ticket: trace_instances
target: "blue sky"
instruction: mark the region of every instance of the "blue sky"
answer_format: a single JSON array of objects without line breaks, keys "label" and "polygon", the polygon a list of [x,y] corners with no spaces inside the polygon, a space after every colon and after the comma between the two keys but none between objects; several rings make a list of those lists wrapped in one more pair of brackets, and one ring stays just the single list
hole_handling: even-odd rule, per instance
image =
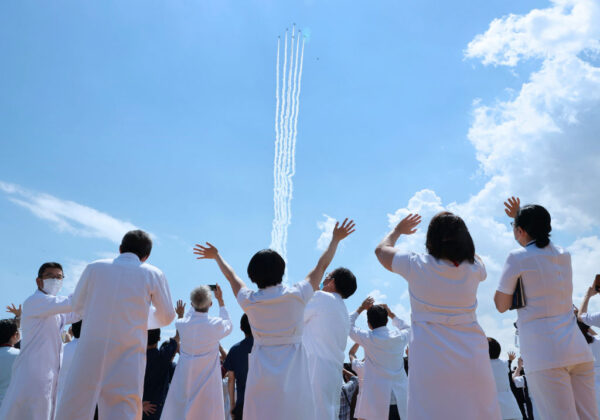
[{"label": "blue sky", "polygon": [[[580,252],[578,261],[589,261],[598,247],[598,200],[584,197],[583,184],[564,185],[569,176],[594,179],[600,166],[597,136],[593,136],[600,107],[598,69],[582,56],[596,51],[592,41],[600,39],[594,28],[580,35],[574,48],[568,34],[554,41],[542,35],[558,26],[575,31],[586,15],[595,16],[598,1],[554,1],[358,2],[324,1],[252,2],[210,1],[58,3],[14,2],[0,5],[0,141],[3,159],[0,168],[0,253],[5,264],[0,280],[4,304],[21,302],[34,290],[37,267],[47,259],[63,262],[72,286],[85,263],[116,253],[124,221],[149,231],[156,237],[150,261],[166,273],[174,299],[187,299],[193,286],[224,281],[214,263],[194,260],[191,249],[197,241],[212,241],[243,278],[248,260],[256,250],[269,246],[273,208],[273,175],[276,41],[294,21],[308,35],[305,51],[288,256],[290,282],[302,279],[315,264],[321,252],[316,246],[325,216],[356,219],[357,231],[342,246],[332,266],[346,265],[359,276],[359,290],[346,304],[351,311],[372,291],[408,317],[405,281],[379,267],[372,252],[396,215],[408,208],[432,211],[439,205],[463,213],[474,234],[477,249],[489,260],[489,279],[479,294],[482,325],[509,343],[512,331],[506,328],[516,315],[498,316],[491,308],[491,299],[506,252],[514,246],[501,210],[505,193],[521,194],[525,202],[539,202],[558,212],[555,240]],[[589,160],[581,171],[575,158],[557,165],[563,143]],[[228,287],[224,296],[236,325],[241,313]],[[39,212],[63,202],[65,213],[48,221]],[[114,224],[64,200],[94,209],[120,222]],[[574,99],[559,93],[551,81],[574,91],[583,91]],[[70,211],[88,218],[89,227],[69,218]],[[227,347],[242,337],[238,329],[222,343]],[[581,73],[559,71],[572,68],[574,60],[583,60]],[[583,280],[576,283],[575,294],[584,292]],[[528,35],[524,47],[513,38]],[[58,200],[38,201],[43,193]],[[594,268],[584,265],[582,279]],[[26,203],[38,202],[37,214]],[[410,238],[419,252],[419,238]],[[497,31],[489,25],[499,18]],[[547,162],[538,172],[537,161]]]}]

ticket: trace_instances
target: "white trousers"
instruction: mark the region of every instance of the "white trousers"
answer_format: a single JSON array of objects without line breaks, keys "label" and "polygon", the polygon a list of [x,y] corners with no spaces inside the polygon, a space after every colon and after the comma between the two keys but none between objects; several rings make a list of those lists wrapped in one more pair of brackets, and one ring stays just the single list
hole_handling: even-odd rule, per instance
[{"label": "white trousers", "polygon": [[555,419],[568,420],[598,420],[599,416],[595,393],[593,361],[569,366],[532,372],[527,374],[527,381],[534,400],[542,420],[551,420]]}]

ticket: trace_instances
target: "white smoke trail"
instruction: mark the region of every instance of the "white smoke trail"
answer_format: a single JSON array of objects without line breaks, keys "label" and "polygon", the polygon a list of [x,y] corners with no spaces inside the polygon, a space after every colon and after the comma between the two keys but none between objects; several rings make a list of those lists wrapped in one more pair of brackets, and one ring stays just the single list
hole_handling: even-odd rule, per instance
[{"label": "white smoke trail", "polygon": [[[296,33],[294,24],[291,35],[289,48],[288,52],[288,31],[286,30],[283,52],[283,65],[280,72],[280,38],[278,42],[278,47],[276,71],[276,100],[275,133],[274,180],[274,217],[271,238],[271,248],[280,253],[285,260],[287,256],[287,234],[288,228],[291,223],[291,204],[293,189],[292,179],[295,172],[295,157],[300,91],[303,66],[304,42],[300,30]],[[300,50],[301,40],[303,45]]]}]

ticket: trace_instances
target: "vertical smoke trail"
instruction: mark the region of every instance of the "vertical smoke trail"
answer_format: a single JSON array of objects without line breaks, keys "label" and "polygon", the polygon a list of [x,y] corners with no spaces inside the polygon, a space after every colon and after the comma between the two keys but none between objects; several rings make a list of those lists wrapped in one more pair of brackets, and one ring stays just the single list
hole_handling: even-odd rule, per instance
[{"label": "vertical smoke trail", "polygon": [[[276,74],[275,152],[274,161],[274,217],[271,235],[271,248],[278,251],[285,260],[287,256],[287,234],[288,228],[291,223],[291,204],[293,189],[292,179],[295,172],[295,157],[300,91],[303,66],[304,42],[300,31],[296,32],[294,24],[292,30],[288,52],[288,31],[286,30],[283,49],[283,59],[280,56],[280,38],[278,42]],[[302,48],[299,47],[302,40]],[[281,60],[283,64],[280,68]]]}]

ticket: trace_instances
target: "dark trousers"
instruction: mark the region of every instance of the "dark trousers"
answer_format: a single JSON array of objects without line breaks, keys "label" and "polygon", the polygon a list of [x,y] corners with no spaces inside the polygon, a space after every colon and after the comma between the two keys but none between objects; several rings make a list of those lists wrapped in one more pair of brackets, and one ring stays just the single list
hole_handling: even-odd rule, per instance
[{"label": "dark trousers", "polygon": [[231,412],[232,418],[234,420],[242,420],[243,418],[243,401],[236,401],[236,404],[234,408]]},{"label": "dark trousers", "polygon": [[399,411],[398,413],[397,405],[393,404],[395,405],[390,405],[389,411],[389,415],[388,419],[391,420],[400,420]]}]

